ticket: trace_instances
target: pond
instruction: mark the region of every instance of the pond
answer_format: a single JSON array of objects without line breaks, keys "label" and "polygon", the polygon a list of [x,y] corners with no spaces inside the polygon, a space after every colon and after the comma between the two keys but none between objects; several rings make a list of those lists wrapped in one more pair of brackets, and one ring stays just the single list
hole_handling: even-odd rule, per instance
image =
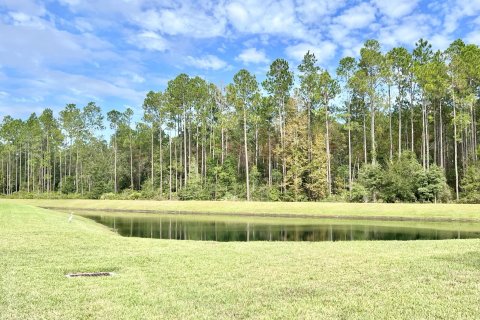
[{"label": "pond", "polygon": [[214,241],[226,242],[231,241],[344,241],[367,240],[431,240],[480,238],[480,223],[440,222],[409,222],[362,220],[281,218],[257,217],[242,217],[203,215],[157,214],[97,212],[75,212],[75,215],[81,215],[109,227],[122,236],[164,239]]}]

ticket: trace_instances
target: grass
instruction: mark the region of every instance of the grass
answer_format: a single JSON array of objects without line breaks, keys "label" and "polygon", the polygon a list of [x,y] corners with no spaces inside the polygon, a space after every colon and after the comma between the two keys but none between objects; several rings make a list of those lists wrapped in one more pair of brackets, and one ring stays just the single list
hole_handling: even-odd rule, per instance
[{"label": "grass", "polygon": [[[102,226],[84,218],[75,217],[72,223],[67,222],[68,214],[2,201],[0,207],[0,319],[76,319],[97,318],[120,319],[226,319],[237,318],[274,319],[279,318],[330,319],[334,318],[363,319],[475,319],[480,313],[480,240],[417,241],[403,242],[345,242],[329,243],[271,242],[228,243],[158,240],[120,237]],[[101,278],[65,278],[67,272],[115,271],[116,276]]]},{"label": "grass", "polygon": [[95,209],[150,210],[183,211],[194,213],[222,213],[276,215],[274,214],[332,216],[405,218],[432,219],[447,219],[460,220],[465,219],[480,220],[480,205],[470,204],[407,204],[365,203],[291,202],[270,202],[212,201],[163,201],[141,200],[34,200],[28,199],[22,200],[11,199],[2,201],[9,203],[16,203],[47,207]]}]

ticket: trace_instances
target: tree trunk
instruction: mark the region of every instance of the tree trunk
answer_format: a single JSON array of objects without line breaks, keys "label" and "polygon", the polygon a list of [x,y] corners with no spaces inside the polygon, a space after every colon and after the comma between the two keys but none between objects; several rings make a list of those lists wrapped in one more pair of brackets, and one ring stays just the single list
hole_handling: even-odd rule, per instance
[{"label": "tree trunk", "polygon": [[426,170],[426,128],[425,124],[426,120],[425,103],[425,99],[422,93],[422,102],[421,100],[422,106],[422,136],[421,134],[422,142],[421,154],[422,160],[422,165],[424,170]]},{"label": "tree trunk", "polygon": [[[129,135],[129,141],[130,159],[130,174],[131,185],[130,187],[132,191],[134,188],[133,171],[133,156],[132,143],[131,132]],[[131,130],[130,127],[129,130]]]},{"label": "tree trunk", "polygon": [[78,173],[79,169],[78,167],[79,163],[79,152],[78,145],[77,143],[76,150],[76,155],[75,172],[75,177],[76,193],[78,193],[79,189],[79,177]]},{"label": "tree trunk", "polygon": [[224,161],[224,129],[222,125],[221,130],[221,165],[223,165]]},{"label": "tree trunk", "polygon": [[187,140],[186,123],[187,119],[186,118],[186,107],[184,104],[183,111],[183,138],[184,148],[183,152],[184,154],[184,177],[185,185],[187,184],[188,178],[187,156]]},{"label": "tree trunk", "polygon": [[351,199],[352,193],[352,153],[351,134],[351,104],[349,100],[348,105],[348,148],[349,156],[348,154],[349,160],[348,168],[349,174],[349,199]]},{"label": "tree trunk", "polygon": [[325,105],[325,114],[326,120],[325,118],[326,132],[326,138],[325,136],[326,141],[326,145],[327,165],[327,179],[328,193],[330,197],[332,194],[332,187],[331,166],[330,148],[329,127],[329,116],[328,107],[328,103],[326,100]]},{"label": "tree trunk", "polygon": [[458,155],[457,138],[457,134],[456,113],[456,108],[455,97],[453,91],[452,92],[453,110],[453,114],[454,134],[454,156],[455,176],[455,185],[456,199],[458,202],[459,198],[459,184],[458,163]]},{"label": "tree trunk", "polygon": [[173,199],[172,198],[172,144],[171,133],[169,136],[169,200]]},{"label": "tree trunk", "polygon": [[440,142],[440,167],[443,168],[445,167],[444,160],[445,159],[444,154],[444,149],[443,144],[444,146],[443,131],[443,123],[442,106],[442,102],[440,99],[439,106],[439,126],[440,124],[439,132],[440,138],[439,136]]},{"label": "tree trunk", "polygon": [[364,110],[363,115],[363,144],[364,158],[364,162],[366,165],[368,160],[367,155],[367,142],[366,125],[366,110]]},{"label": "tree trunk", "polygon": [[162,141],[163,143],[162,134],[162,127],[160,123],[159,130],[159,161],[160,179],[160,186],[159,191],[160,189],[160,194],[162,197],[163,199],[163,160]]},{"label": "tree trunk", "polygon": [[392,124],[392,120],[391,101],[391,87],[392,86],[388,85],[388,100],[389,120],[389,140],[390,150],[389,157],[391,163],[393,160],[393,141]]},{"label": "tree trunk", "polygon": [[434,107],[434,114],[433,118],[434,124],[433,122],[434,136],[434,153],[433,162],[437,165],[439,164],[438,147],[438,126],[437,117],[438,109]]},{"label": "tree trunk", "polygon": [[270,130],[268,130],[268,183],[270,188],[272,185],[272,164],[271,145],[271,137]]},{"label": "tree trunk", "polygon": [[470,110],[471,124],[470,128],[471,132],[470,136],[471,140],[471,144],[470,142],[471,147],[472,161],[476,162],[477,160],[477,155],[476,150],[477,144],[476,146],[476,141],[475,136],[476,138],[475,129],[476,124],[475,120],[474,103],[472,103],[474,102],[470,103]]},{"label": "tree trunk", "polygon": [[371,146],[372,150],[371,151],[372,157],[371,162],[372,160],[372,164],[376,164],[376,155],[377,157],[376,151],[375,132],[375,110],[374,101],[371,96],[370,102],[371,106]]},{"label": "tree trunk", "polygon": [[258,159],[259,151],[258,134],[258,126],[259,125],[255,124],[255,164],[258,168]]},{"label": "tree trunk", "polygon": [[247,201],[250,201],[250,192],[249,171],[248,155],[247,138],[247,125],[246,121],[247,117],[246,116],[246,107],[244,104],[243,113],[243,118],[244,138],[244,143],[245,163],[245,167],[246,183]]},{"label": "tree trunk", "polygon": [[284,116],[284,102],[282,97],[279,115],[280,135],[281,150],[282,156],[282,190],[284,194],[286,191],[286,166],[285,151],[285,147],[284,126],[284,122],[285,120],[283,116]]},{"label": "tree trunk", "polygon": [[118,150],[117,141],[116,133],[115,131],[114,138],[114,189],[115,193],[118,193],[117,174],[117,148]]},{"label": "tree trunk", "polygon": [[401,87],[398,88],[399,92],[398,109],[398,158],[400,159],[402,151],[402,117],[401,113],[402,109],[402,92],[400,88]]},{"label": "tree trunk", "polygon": [[411,151],[413,154],[414,150],[414,126],[413,122],[414,110],[413,99],[414,101],[413,92],[413,84],[411,84],[410,93],[410,113],[411,131]]},{"label": "tree trunk", "polygon": [[153,189],[154,187],[154,128],[152,123],[151,134],[151,185]]},{"label": "tree trunk", "polygon": [[59,187],[61,190],[62,184],[62,152],[60,148],[59,153]]}]

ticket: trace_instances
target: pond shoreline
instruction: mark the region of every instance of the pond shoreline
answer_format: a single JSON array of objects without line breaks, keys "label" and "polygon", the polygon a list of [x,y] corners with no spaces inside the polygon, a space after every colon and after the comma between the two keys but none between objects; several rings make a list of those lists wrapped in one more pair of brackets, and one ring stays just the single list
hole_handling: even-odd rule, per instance
[{"label": "pond shoreline", "polygon": [[297,218],[320,219],[358,220],[391,221],[407,221],[430,222],[472,222],[479,223],[480,219],[470,218],[457,218],[435,217],[418,217],[396,216],[383,216],[351,215],[307,214],[270,213],[234,212],[236,213],[216,212],[206,212],[182,210],[163,210],[141,209],[119,209],[97,208],[81,208],[67,207],[45,206],[37,206],[44,209],[52,210],[73,211],[71,210],[82,211],[107,212],[130,213],[162,214],[181,215],[186,215],[222,216],[245,217],[260,217]]}]

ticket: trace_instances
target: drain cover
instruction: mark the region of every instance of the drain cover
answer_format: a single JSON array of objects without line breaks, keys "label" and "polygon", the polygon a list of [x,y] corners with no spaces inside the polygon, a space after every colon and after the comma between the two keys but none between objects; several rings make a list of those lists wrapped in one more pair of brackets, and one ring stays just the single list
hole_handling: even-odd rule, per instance
[{"label": "drain cover", "polygon": [[68,277],[91,277],[108,276],[112,276],[115,274],[112,272],[93,272],[91,273],[70,273],[65,276]]}]

